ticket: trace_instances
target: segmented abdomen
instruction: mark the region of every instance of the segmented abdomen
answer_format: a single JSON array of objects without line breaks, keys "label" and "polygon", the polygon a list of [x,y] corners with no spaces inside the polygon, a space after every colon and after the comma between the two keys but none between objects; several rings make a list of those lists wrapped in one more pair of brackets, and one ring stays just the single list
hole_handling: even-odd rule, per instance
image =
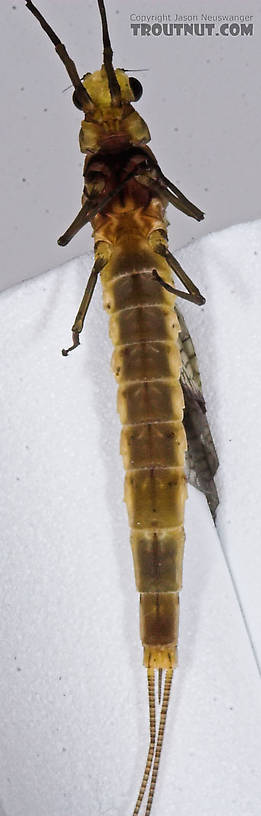
[{"label": "segmented abdomen", "polygon": [[140,619],[145,665],[160,668],[167,668],[175,663],[178,628],[178,592],[181,587],[184,538],[183,520],[186,489],[184,466],[186,439],[182,423],[183,413],[183,393],[179,382],[180,356],[177,342],[179,326],[174,309],[175,297],[164,289],[153,276],[152,271],[155,267],[165,281],[172,283],[171,274],[167,262],[152,250],[149,244],[138,235],[124,235],[113,250],[109,262],[101,274],[104,293],[104,305],[110,316],[110,334],[115,347],[112,359],[112,367],[119,384],[118,408],[123,426],[121,437],[121,451],[126,471],[125,484],[125,495],[131,531],[131,540],[137,589],[141,594]]}]

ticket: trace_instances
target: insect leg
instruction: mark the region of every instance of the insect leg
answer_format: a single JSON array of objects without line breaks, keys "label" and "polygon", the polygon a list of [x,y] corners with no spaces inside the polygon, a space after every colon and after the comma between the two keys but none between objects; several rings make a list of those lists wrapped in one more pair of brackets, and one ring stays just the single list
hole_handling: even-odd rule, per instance
[{"label": "insect leg", "polygon": [[194,218],[198,221],[202,220],[204,217],[204,213],[197,208],[183,196],[174,195],[167,187],[167,184],[162,184],[162,178],[158,172],[159,168],[154,169],[154,170],[158,176],[158,180],[156,180],[147,173],[139,176],[138,180],[142,185],[148,187],[150,191],[158,197],[161,195],[170,203],[185,214]]},{"label": "insect leg", "polygon": [[[176,196],[186,205],[187,209],[187,213],[199,221],[204,218],[204,213],[184,196],[184,195],[162,172],[158,165],[157,167],[157,174],[159,178],[165,187],[169,187]],[[177,206],[177,204],[174,205]]]},{"label": "insect leg", "polygon": [[169,252],[166,233],[161,229],[153,231],[149,237],[150,244],[154,252],[162,256],[167,262],[169,266],[176,274],[188,291],[184,292],[175,288],[168,283],[160,276],[155,268],[151,271],[153,276],[165,289],[182,298],[190,301],[198,305],[202,305],[205,303],[205,299],[201,294],[193,282],[185,272],[175,257]]},{"label": "insect leg", "polygon": [[196,286],[183,269],[175,257],[166,248],[164,253],[168,264],[173,270],[177,276],[181,281],[191,295],[192,301],[202,306],[206,301],[204,297],[201,294]]},{"label": "insect leg", "polygon": [[96,260],[88,280],[84,294],[72,328],[72,333],[73,343],[71,347],[62,350],[63,356],[67,356],[69,352],[75,348],[80,344],[79,335],[83,328],[85,318],[92,297],[99,273],[108,261],[99,256]]},{"label": "insect leg", "polygon": [[95,205],[91,207],[91,199],[86,200],[81,209],[72,223],[63,235],[58,239],[58,243],[61,247],[67,245],[78,231],[92,219],[96,214],[101,212],[104,208],[123,188],[129,179],[133,178],[137,173],[137,169],[134,169],[128,174],[122,182],[115,187],[113,191],[99,200]]},{"label": "insect leg", "polygon": [[61,246],[66,246],[82,227],[88,223],[93,213],[90,209],[90,203],[87,199],[85,202],[72,223],[68,228],[64,234],[58,239],[57,243]]},{"label": "insect leg", "polygon": [[41,26],[54,45],[57,53],[64,65],[75,89],[77,89],[77,96],[81,102],[89,105],[92,101],[86,90],[82,84],[74,62],[70,57],[64,45],[36,7],[30,0],[27,0],[26,5],[39,22]]},{"label": "insect leg", "polygon": [[177,269],[175,269],[176,273],[182,281],[188,290],[188,293],[182,291],[177,289],[166,282],[160,277],[156,269],[153,269],[152,272],[153,277],[168,291],[180,297],[196,304],[197,305],[203,305],[207,300],[202,296],[197,288],[193,283],[188,277],[184,271],[184,276],[188,279],[189,283],[185,283],[185,280],[182,279],[181,274],[182,273],[178,274]]}]

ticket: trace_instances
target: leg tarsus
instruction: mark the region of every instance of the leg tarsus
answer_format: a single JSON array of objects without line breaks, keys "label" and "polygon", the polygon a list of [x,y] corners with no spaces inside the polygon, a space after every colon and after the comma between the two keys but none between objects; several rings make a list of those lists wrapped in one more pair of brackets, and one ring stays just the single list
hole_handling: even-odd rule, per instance
[{"label": "leg tarsus", "polygon": [[92,270],[90,274],[84,294],[72,328],[72,334],[73,344],[68,348],[62,350],[62,355],[67,357],[69,352],[76,348],[80,344],[79,335],[82,331],[86,315],[94,290],[97,281],[98,275],[106,264],[107,260],[103,259],[102,257],[98,257],[95,262]]},{"label": "leg tarsus", "polygon": [[198,305],[202,305],[207,301],[201,294],[199,290],[183,269],[177,260],[169,251],[164,241],[159,241],[159,243],[155,242],[154,249],[158,254],[165,258],[165,259],[171,268],[181,281],[187,290],[186,293],[171,286],[160,277],[156,269],[152,270],[153,277],[165,288],[169,291],[184,299],[188,300]]},{"label": "leg tarsus", "polygon": [[62,349],[62,355],[64,356],[68,356],[69,352],[71,351],[79,345],[80,345],[79,334],[77,331],[73,331],[72,333],[73,345],[66,349]]},{"label": "leg tarsus", "polygon": [[193,294],[185,292],[177,289],[166,282],[161,278],[156,269],[153,269],[152,272],[153,277],[168,291],[175,295],[194,303],[197,305],[203,305],[206,301],[204,297],[200,293],[197,289],[198,294]]},{"label": "leg tarsus", "polygon": [[170,266],[186,288],[190,294],[192,302],[194,302],[199,305],[203,305],[207,300],[201,294],[199,290],[194,283],[183,269],[175,257],[166,249],[165,254],[166,259]]},{"label": "leg tarsus", "polygon": [[68,228],[64,234],[58,239],[57,243],[61,246],[66,246],[82,227],[87,224],[90,219],[89,212],[90,214],[90,205],[89,201],[85,201],[81,209],[72,223]]}]

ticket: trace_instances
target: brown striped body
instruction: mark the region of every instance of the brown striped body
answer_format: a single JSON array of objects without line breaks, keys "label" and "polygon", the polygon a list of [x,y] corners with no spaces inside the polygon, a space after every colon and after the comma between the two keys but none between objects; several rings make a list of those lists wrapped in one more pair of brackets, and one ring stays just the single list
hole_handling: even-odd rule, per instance
[{"label": "brown striped body", "polygon": [[[65,67],[74,89],[72,102],[83,112],[80,134],[80,149],[86,156],[84,167],[84,188],[81,209],[57,243],[64,247],[84,225],[91,221],[95,242],[95,261],[72,328],[72,346],[61,351],[65,357],[80,344],[79,338],[98,277],[102,280],[105,308],[110,316],[110,334],[114,347],[112,366],[118,385],[118,408],[122,424],[121,449],[125,470],[125,497],[129,518],[136,584],[140,597],[140,628],[147,670],[150,728],[150,740],[145,767],[133,815],[138,816],[151,772],[145,816],[150,816],[158,772],[174,667],[176,663],[179,613],[179,591],[181,587],[184,540],[184,503],[187,495],[184,465],[187,444],[183,421],[183,410],[189,449],[189,480],[205,493],[214,516],[218,498],[213,479],[218,463],[214,445],[205,415],[205,406],[193,344],[182,317],[180,327],[174,306],[176,295],[201,305],[206,301],[167,247],[165,210],[168,202],[187,215],[199,221],[205,216],[162,172],[147,144],[150,140],[149,128],[131,104],[142,95],[142,85],[136,77],[129,77],[127,70],[114,68],[104,0],[97,0],[102,25],[103,47],[103,63],[100,71],[88,72],[81,79],[75,64],[58,36],[31,0],[26,0],[26,5],[49,38]],[[156,728],[155,669],[158,669],[159,722]],[[172,268],[186,290],[173,287]],[[161,701],[162,669],[166,669],[162,703]]]},{"label": "brown striped body", "polygon": [[[155,267],[165,282],[172,283],[172,273],[166,261],[155,249],[158,241],[166,243],[166,226],[163,201],[140,189],[138,182],[131,181],[120,201],[116,199],[106,212],[95,217],[93,224],[97,259],[100,255],[108,260],[101,274],[104,297],[104,306],[110,316],[110,335],[115,347],[112,359],[112,367],[119,385],[118,396],[118,409],[123,427],[121,437],[121,451],[126,471],[125,484],[125,495],[131,531],[131,540],[137,589],[140,593],[140,623],[145,666],[157,668],[168,668],[176,664],[176,651],[178,635],[179,591],[181,587],[184,540],[184,504],[187,492],[184,471],[186,439],[182,422],[184,405],[182,390],[179,381],[181,363],[178,342],[179,324],[174,310],[175,296],[164,289],[153,276],[152,271]],[[85,169],[87,186],[89,162]],[[105,161],[103,177],[109,169]]]}]

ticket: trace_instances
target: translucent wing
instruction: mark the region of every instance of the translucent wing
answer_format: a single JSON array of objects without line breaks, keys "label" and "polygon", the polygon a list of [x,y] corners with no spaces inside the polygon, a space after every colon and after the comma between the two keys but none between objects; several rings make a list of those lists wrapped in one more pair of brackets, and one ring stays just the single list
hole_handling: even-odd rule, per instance
[{"label": "translucent wing", "polygon": [[204,493],[207,499],[214,520],[219,501],[214,479],[219,463],[206,415],[206,408],[203,395],[197,359],[192,340],[183,317],[178,309],[176,310],[180,325],[179,344],[182,363],[181,377],[180,379],[183,391],[185,405],[184,418],[184,425],[187,437],[188,449],[186,456],[186,465],[188,481]]}]

